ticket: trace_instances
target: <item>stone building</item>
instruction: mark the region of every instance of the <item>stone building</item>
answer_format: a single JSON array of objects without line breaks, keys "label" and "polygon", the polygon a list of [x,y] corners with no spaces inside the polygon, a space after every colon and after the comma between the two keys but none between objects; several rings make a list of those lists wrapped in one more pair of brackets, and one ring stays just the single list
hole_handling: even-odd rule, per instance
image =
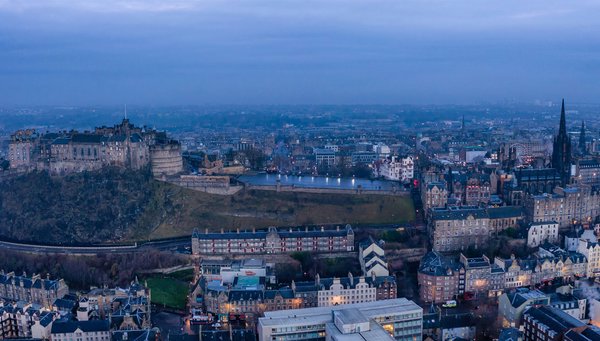
[{"label": "stone building", "polygon": [[524,193],[536,195],[534,194],[552,193],[554,188],[561,185],[561,175],[555,168],[529,169],[524,169],[520,168],[515,171],[515,178],[518,186]]},{"label": "stone building", "polygon": [[461,263],[457,262],[450,258],[445,257],[435,251],[431,251],[424,256],[421,260],[418,271],[418,276],[419,292],[421,299],[427,302],[442,303],[456,298],[464,293],[465,279],[465,270]]},{"label": "stone building", "polygon": [[432,237],[433,250],[447,252],[463,250],[471,246],[478,248],[484,246],[489,240],[490,236],[510,227],[516,227],[523,216],[522,212],[520,208],[511,206],[483,208],[474,206],[464,206],[460,207],[436,208],[431,209],[428,228]]},{"label": "stone building", "polygon": [[527,287],[537,284],[546,283],[556,278],[560,278],[569,281],[577,277],[585,277],[588,263],[585,256],[581,253],[565,251],[555,246],[546,244],[540,248],[536,257],[521,259],[513,256],[507,259],[496,257],[492,263],[486,256],[476,257],[466,257],[461,254],[458,262],[453,258],[444,256],[437,252],[432,251],[425,255],[420,264],[418,274],[419,291],[421,299],[427,302],[439,303],[456,298],[461,295],[472,297],[498,297],[505,291],[521,287]]},{"label": "stone building", "polygon": [[540,245],[545,242],[553,243],[557,243],[559,238],[559,228],[558,223],[554,222],[536,222],[528,225],[527,230],[527,246],[532,248]]},{"label": "stone building", "polygon": [[490,177],[486,175],[480,174],[476,174],[469,178],[466,185],[465,190],[465,205],[473,205],[486,204],[489,202],[491,193]]},{"label": "stone building", "polygon": [[555,307],[543,305],[532,307],[523,313],[523,319],[524,341],[550,340],[583,341],[591,341],[600,339],[600,333],[597,328],[589,326],[565,312]]},{"label": "stone building", "polygon": [[311,307],[323,307],[343,304],[378,301],[396,298],[397,291],[395,278],[390,276],[374,277],[354,277],[350,273],[348,277],[336,278],[320,278],[317,274],[315,281],[305,282],[292,282],[290,286],[274,290],[265,289],[264,283],[258,281],[254,286],[242,287],[239,282],[233,285],[222,285],[215,283],[203,282],[205,287],[201,289],[203,293],[205,311],[216,316],[221,320],[242,319],[250,321],[254,321],[268,311],[304,308]]},{"label": "stone building", "polygon": [[501,295],[504,289],[504,270],[497,265],[490,262],[489,258],[484,255],[480,257],[473,257],[469,258],[460,253],[460,260],[465,270],[465,286],[464,291],[473,295],[473,296],[494,297]]},{"label": "stone building", "polygon": [[425,212],[429,212],[430,208],[441,207],[445,207],[447,202],[449,193],[445,182],[441,181],[426,183],[421,190],[423,198],[422,197],[423,208]]},{"label": "stone building", "polygon": [[350,225],[346,225],[343,229],[338,226],[332,229],[323,227],[317,228],[281,228],[271,227],[266,230],[259,230],[230,232],[210,233],[206,230],[203,234],[196,230],[192,236],[192,251],[193,255],[236,254],[276,254],[301,251],[316,252],[349,252],[354,250],[354,233]]},{"label": "stone building", "polygon": [[152,163],[152,172],[155,177],[170,176],[183,172],[183,164],[181,146],[177,141],[171,140],[163,144],[156,144],[150,147],[150,152]]},{"label": "stone building", "polygon": [[575,170],[574,179],[577,184],[581,184],[595,186],[600,186],[600,161],[596,159],[581,159],[576,162],[576,166]]},{"label": "stone building", "polygon": [[414,175],[414,161],[412,156],[403,157],[391,156],[391,157],[384,159],[376,170],[376,175],[384,178],[388,180],[391,180],[404,182],[408,182],[413,179]]},{"label": "stone building", "polygon": [[136,127],[125,118],[121,123],[111,127],[98,127],[93,131],[78,132],[74,131],[40,134],[32,130],[23,130],[15,132],[11,137],[9,148],[9,155],[10,167],[14,169],[45,170],[54,175],[63,175],[76,172],[96,170],[106,166],[114,166],[138,170],[143,168],[152,163],[154,175],[173,175],[183,170],[182,164],[181,149],[178,142],[167,139],[166,134],[144,127]]},{"label": "stone building", "polygon": [[56,319],[58,314],[45,310],[36,304],[20,302],[16,302],[0,301],[0,339],[19,339],[38,338],[43,335],[36,330],[36,325],[49,325]]},{"label": "stone building", "polygon": [[150,289],[140,283],[136,278],[128,287],[122,288],[101,288],[93,289],[86,293],[80,295],[79,306],[76,317],[80,321],[85,321],[99,319],[106,319],[110,320],[110,327],[114,330],[137,330],[146,329],[151,327],[151,321],[150,317],[151,311],[151,296]]},{"label": "stone building", "polygon": [[376,277],[375,275],[364,277],[365,276],[355,277],[349,272],[348,277],[340,278],[327,278],[321,279],[317,274],[316,282],[317,288],[318,306],[321,307],[345,304],[350,304],[368,302],[396,298],[396,282],[393,276],[382,276]]},{"label": "stone building", "polygon": [[577,187],[572,186],[564,188],[558,186],[552,194],[533,195],[526,198],[524,205],[528,222],[537,222],[554,221],[558,223],[560,228],[565,228],[570,226],[575,223],[589,223],[594,221],[600,214],[600,194],[595,188],[589,187]]},{"label": "stone building", "polygon": [[578,245],[577,251],[582,254],[587,258],[587,265],[586,272],[588,277],[596,277],[600,276],[600,244],[597,242],[592,242],[587,240],[581,239]]},{"label": "stone building", "polygon": [[110,334],[110,325],[108,320],[75,321],[69,320],[71,321],[57,321],[53,323],[51,330],[51,341],[71,341],[75,340],[80,341],[108,341],[111,339]]},{"label": "stone building", "polygon": [[39,134],[33,129],[27,129],[25,130],[20,130],[11,135],[11,142],[9,146],[8,160],[10,161],[10,168],[32,168],[35,164],[34,159],[34,155],[36,142],[39,138]]},{"label": "stone building", "polygon": [[28,277],[24,272],[22,276],[17,276],[14,272],[6,273],[0,271],[0,298],[16,301],[24,301],[38,304],[46,308],[50,309],[56,299],[64,297],[70,290],[63,279],[52,280],[48,277],[43,279],[39,274]]}]

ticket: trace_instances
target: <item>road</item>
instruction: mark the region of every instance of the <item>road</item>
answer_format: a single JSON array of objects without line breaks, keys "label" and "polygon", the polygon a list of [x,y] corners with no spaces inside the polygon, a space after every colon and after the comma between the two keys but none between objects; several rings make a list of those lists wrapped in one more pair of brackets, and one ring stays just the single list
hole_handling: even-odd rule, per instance
[{"label": "road", "polygon": [[0,247],[4,249],[30,253],[86,255],[111,254],[120,254],[138,252],[145,252],[153,249],[160,250],[177,252],[179,250],[185,250],[191,248],[191,236],[158,241],[153,241],[142,243],[136,243],[128,245],[116,245],[112,246],[108,245],[86,246],[54,246],[38,244],[12,242],[4,241],[0,241]]}]

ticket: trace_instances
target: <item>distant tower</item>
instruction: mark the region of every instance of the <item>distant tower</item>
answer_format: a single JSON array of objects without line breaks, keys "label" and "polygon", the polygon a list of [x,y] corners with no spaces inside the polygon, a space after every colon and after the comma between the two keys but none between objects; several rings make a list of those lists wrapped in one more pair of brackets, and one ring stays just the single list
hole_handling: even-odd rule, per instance
[{"label": "distant tower", "polygon": [[463,113],[462,118],[462,120],[461,133],[463,137],[465,134],[465,117]]},{"label": "distant tower", "polygon": [[561,177],[561,183],[563,187],[569,182],[571,161],[571,140],[567,133],[566,126],[566,119],[565,115],[564,98],[562,101],[560,123],[558,134],[555,137],[553,142],[552,165],[559,173]]},{"label": "distant tower", "polygon": [[587,154],[586,145],[585,129],[585,125],[584,121],[582,121],[580,134],[579,139],[579,150],[582,156]]}]

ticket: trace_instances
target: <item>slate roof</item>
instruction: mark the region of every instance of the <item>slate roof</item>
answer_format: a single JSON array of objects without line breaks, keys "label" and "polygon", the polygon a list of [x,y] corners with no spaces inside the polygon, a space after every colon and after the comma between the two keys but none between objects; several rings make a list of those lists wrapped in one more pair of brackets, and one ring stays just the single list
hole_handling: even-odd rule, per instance
[{"label": "slate roof", "polygon": [[70,136],[73,143],[82,143],[99,144],[105,141],[107,141],[106,140],[105,136],[97,134],[74,134]]},{"label": "slate roof", "polygon": [[522,339],[522,332],[515,328],[506,328],[501,331],[499,337],[498,341],[518,341]]},{"label": "slate roof", "polygon": [[28,289],[33,288],[41,289],[43,284],[45,289],[57,289],[58,287],[59,281],[40,278],[33,280],[29,277],[23,276],[18,276],[10,273],[8,274],[0,274],[0,285],[4,284],[7,285],[12,285],[12,281],[14,280],[16,286],[21,286],[21,282],[24,288]]},{"label": "slate roof", "polygon": [[54,319],[54,313],[45,311],[40,313],[39,323],[44,327],[48,326]]},{"label": "slate roof", "polygon": [[459,271],[462,266],[459,262],[457,262],[452,259],[445,257],[439,253],[435,251],[430,251],[422,257],[419,267],[419,272],[429,275],[436,276],[448,276],[450,271],[453,275],[454,271]]},{"label": "slate roof", "polygon": [[518,206],[503,206],[501,207],[496,207],[488,208],[488,214],[490,219],[510,218],[515,217],[520,217],[524,216],[522,207]]},{"label": "slate roof", "polygon": [[228,294],[228,300],[229,302],[238,301],[252,301],[263,300],[264,296],[264,294],[262,290],[231,290]]},{"label": "slate roof", "polygon": [[488,217],[487,212],[482,208],[473,207],[469,206],[465,206],[460,208],[433,208],[431,212],[433,220],[462,220],[466,219],[470,215],[477,219],[482,219]]},{"label": "slate roof", "polygon": [[586,326],[583,322],[577,319],[557,308],[549,306],[542,306],[538,307],[533,307],[527,310],[524,314],[524,316],[530,316],[540,323],[542,323],[558,333],[563,333],[571,328]]},{"label": "slate roof", "polygon": [[94,332],[109,331],[109,320],[91,320],[89,321],[55,321],[52,326],[51,331],[52,334],[63,333],[73,333],[75,330],[80,329],[85,332]]},{"label": "slate roof", "polygon": [[[372,277],[368,276],[369,277],[364,277],[365,283],[366,283],[372,286],[378,286],[385,282],[395,283],[395,278],[392,276],[376,276],[374,281]],[[360,282],[360,276],[353,276],[352,279],[349,277],[343,277],[339,278],[341,285],[345,288],[355,288]],[[329,289],[334,282],[334,278],[321,278],[320,280],[321,288]]]},{"label": "slate roof", "polygon": [[[305,228],[293,229],[290,233],[289,229],[282,229],[276,230],[280,238],[302,238],[323,237],[346,236],[348,232],[351,229],[348,224],[345,228],[340,228],[339,231],[335,229],[326,229],[322,231],[320,228],[306,230]],[[232,239],[266,239],[267,235],[272,231],[266,230],[258,230],[254,232],[250,231],[237,232],[235,231],[227,231],[223,233],[216,233],[212,232],[208,233],[203,233],[197,230],[193,232],[192,238],[207,240],[219,239],[223,240]]]},{"label": "slate roof", "polygon": [[529,301],[538,302],[542,301],[545,302],[549,302],[548,297],[542,292],[538,290],[531,290],[524,288],[515,290],[514,292],[507,293],[507,297],[512,307],[516,308],[520,307]]},{"label": "slate roof", "polygon": [[445,329],[451,329],[458,328],[471,327],[475,325],[475,319],[473,313],[461,313],[463,314],[447,315],[442,315],[440,321],[440,328]]},{"label": "slate roof", "polygon": [[71,310],[75,307],[76,303],[77,302],[70,300],[61,298],[54,300],[53,306],[59,309],[66,310],[70,311]]},{"label": "slate roof", "polygon": [[267,299],[273,299],[279,294],[285,299],[290,299],[295,298],[294,293],[291,289],[285,288],[277,290],[266,290],[264,293],[264,298]]}]

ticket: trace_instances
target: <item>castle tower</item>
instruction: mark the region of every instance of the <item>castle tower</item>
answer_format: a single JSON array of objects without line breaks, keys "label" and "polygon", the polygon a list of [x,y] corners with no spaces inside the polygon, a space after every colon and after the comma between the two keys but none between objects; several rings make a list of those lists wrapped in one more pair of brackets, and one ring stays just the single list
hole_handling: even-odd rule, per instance
[{"label": "castle tower", "polygon": [[567,133],[566,126],[566,119],[565,115],[564,98],[562,101],[560,122],[558,134],[555,137],[553,142],[552,167],[558,171],[561,177],[561,184],[563,187],[569,182],[571,161],[571,140]]}]

